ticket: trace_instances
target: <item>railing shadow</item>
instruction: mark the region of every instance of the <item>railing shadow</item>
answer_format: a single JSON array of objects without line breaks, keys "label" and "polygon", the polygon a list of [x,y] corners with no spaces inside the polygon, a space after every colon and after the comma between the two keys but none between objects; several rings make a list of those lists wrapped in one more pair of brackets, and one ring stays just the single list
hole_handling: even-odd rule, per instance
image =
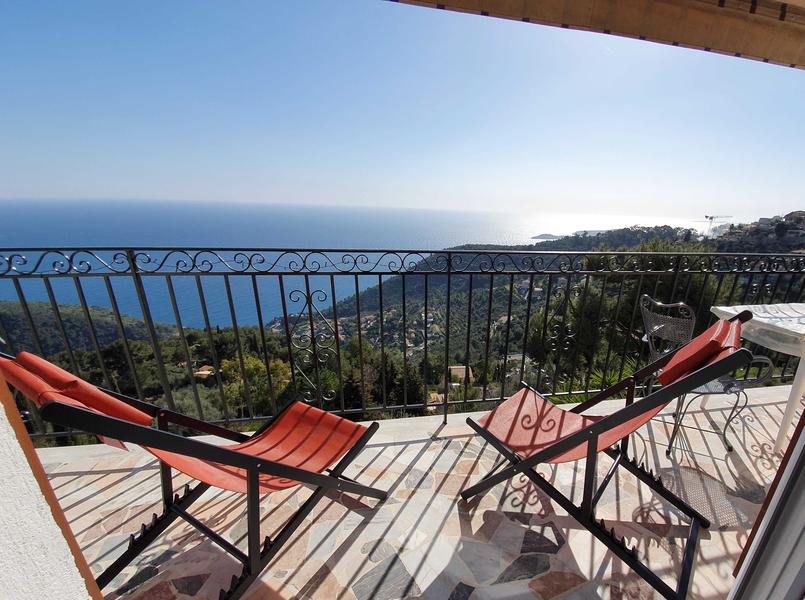
[{"label": "railing shadow", "polygon": [[[330,494],[308,518],[245,598],[351,598],[394,597],[447,598],[484,586],[525,586],[531,581],[576,586],[592,597],[602,585],[628,594],[642,585],[617,558],[596,542],[581,544],[585,530],[523,476],[504,483],[467,503],[459,501],[458,492],[490,470],[499,456],[463,427],[427,425],[433,430],[411,429],[410,435],[370,443],[346,474],[362,483],[389,490],[389,500],[378,505],[348,495]],[[663,452],[673,424],[668,414],[659,416],[631,437],[631,452],[661,475],[665,485],[713,521],[713,526],[701,536],[709,550],[700,556],[697,570],[728,583],[730,568],[754,520],[772,468],[763,450],[774,438],[766,424],[775,417],[779,402],[750,406],[735,427],[735,452],[727,453],[715,431],[728,411],[715,406],[689,411],[671,460]],[[108,496],[133,501],[117,503],[105,514],[120,523],[95,535],[86,520],[104,502],[94,494],[76,492],[76,470],[52,473],[52,480],[69,477],[72,483],[60,490],[69,503],[68,521],[82,524],[76,534],[94,569],[121,551],[126,536],[159,501],[156,469],[151,461],[126,470],[102,463],[86,476]],[[648,560],[661,576],[673,579],[681,564],[686,525],[680,514],[628,475],[616,474],[600,501],[600,516]],[[207,577],[193,597],[216,599],[219,585],[240,567],[208,544],[191,527],[175,523],[160,541],[108,588],[132,598],[148,598],[149,590],[168,585],[187,564],[195,564],[189,577],[203,572]],[[239,494],[217,491],[200,500],[204,522],[242,546],[244,502]],[[264,536],[307,496],[300,486],[263,503],[261,518]],[[581,496],[583,465],[570,463],[562,466],[541,466],[537,470],[564,493],[577,500]],[[691,597],[708,598],[710,586],[694,576]],[[599,477],[609,465],[601,460]],[[176,476],[177,487],[186,481]]]},{"label": "railing shadow", "polygon": [[[512,585],[522,574],[533,584],[532,590],[559,593],[552,585],[584,588],[584,597],[594,597],[601,586],[623,595],[653,593],[613,555],[604,549],[590,549],[588,557],[574,547],[575,552],[564,552],[560,566],[556,565],[557,542],[562,546],[584,529],[570,516],[555,513],[551,500],[524,477],[499,485],[495,507],[481,496],[458,508],[462,534],[448,562],[450,566],[434,578],[430,586],[422,590],[421,598],[466,597],[479,587]],[[708,553],[700,555],[699,568],[715,574],[724,589],[729,589],[732,565],[756,516],[765,491],[765,478],[754,478],[743,462],[755,457],[750,449],[724,457],[713,442],[721,443],[718,437],[707,431],[714,439],[700,449],[695,460],[728,469],[732,477],[722,482],[712,475],[713,467],[702,469],[687,464],[685,460],[672,462],[660,459],[671,430],[661,417],[633,436],[632,446],[647,464],[652,464],[667,486],[712,520],[714,526],[701,534],[700,543],[710,546]],[[627,477],[618,474],[602,498],[605,526],[611,527],[631,545],[637,543],[638,549],[659,575],[673,581],[681,567],[688,527],[680,513],[638,485],[636,506],[624,514],[618,501]],[[501,511],[508,530],[521,528],[531,539],[501,572],[483,579],[476,579],[477,569],[468,569],[472,576],[463,580],[453,562],[465,562],[465,555],[475,552],[478,544],[504,546],[495,527],[501,520]],[[577,464],[570,473],[560,474],[561,467],[540,467],[546,478],[571,497],[580,495],[583,467]],[[721,597],[712,584],[701,580],[692,584],[691,596],[698,598]],[[544,572],[546,587],[540,589],[540,577]],[[725,418],[729,409],[718,410]],[[738,543],[726,543],[728,537]],[[710,415],[695,415],[700,419]]]}]

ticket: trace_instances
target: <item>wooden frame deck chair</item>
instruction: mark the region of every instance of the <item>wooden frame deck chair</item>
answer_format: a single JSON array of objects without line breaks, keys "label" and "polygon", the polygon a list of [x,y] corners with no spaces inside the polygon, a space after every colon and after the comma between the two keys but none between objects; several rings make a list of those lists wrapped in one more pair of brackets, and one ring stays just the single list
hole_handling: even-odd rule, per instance
[{"label": "wooden frame deck chair", "polygon": [[[710,521],[665,487],[660,479],[627,456],[629,435],[646,423],[672,400],[751,361],[752,353],[740,347],[741,324],[752,317],[748,310],[729,321],[721,320],[684,346],[662,357],[631,376],[567,411],[549,402],[527,386],[500,404],[477,422],[468,417],[467,423],[503,456],[502,460],[480,481],[462,491],[460,496],[466,500],[520,474],[524,475],[598,539],[665,598],[677,600],[685,598],[690,581],[700,528],[708,528]],[[630,548],[594,516],[596,505],[620,465],[692,520],[676,588],[672,588],[639,559],[636,548]],[[577,505],[534,470],[538,464],[586,460],[581,506]],[[625,391],[625,406],[611,414],[603,416],[586,416],[581,414],[600,402]],[[636,402],[634,396],[637,384],[656,374],[662,386]],[[598,454],[604,452],[614,462],[598,486],[596,472]]]},{"label": "wooden frame deck chair", "polygon": [[[41,358],[23,351],[13,360],[0,357],[0,368],[11,385],[35,403],[43,420],[97,435],[104,442],[120,447],[126,442],[139,444],[159,459],[163,508],[162,515],[154,515],[150,524],[142,524],[139,534],[130,536],[128,548],[96,580],[100,588],[104,587],[180,516],[243,564],[241,575],[233,575],[230,588],[219,592],[219,599],[239,599],[328,491],[335,490],[384,500],[387,492],[357,483],[342,474],[379,427],[376,422],[366,427],[298,401],[292,403],[272,420],[251,436],[173,412],[139,400],[97,388]],[[245,493],[247,503],[247,552],[242,551],[189,513],[188,508],[210,487]],[[273,539],[261,539],[259,495],[301,484],[312,486],[313,492]],[[168,431],[171,425],[236,442],[227,446],[219,446]],[[172,484],[172,468],[199,481],[193,487],[185,486],[183,493],[175,495]]]}]

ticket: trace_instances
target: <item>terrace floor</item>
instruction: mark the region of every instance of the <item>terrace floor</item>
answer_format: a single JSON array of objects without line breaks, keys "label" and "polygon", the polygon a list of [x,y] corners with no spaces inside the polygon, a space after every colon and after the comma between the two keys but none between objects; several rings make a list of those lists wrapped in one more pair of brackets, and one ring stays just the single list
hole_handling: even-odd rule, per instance
[{"label": "terrace floor", "polygon": [[[248,600],[287,598],[351,600],[413,598],[444,600],[591,598],[660,598],[654,591],[526,479],[501,484],[468,505],[459,500],[458,491],[479,479],[493,464],[497,455],[463,423],[466,415],[451,415],[446,427],[437,416],[386,421],[347,474],[361,482],[391,490],[385,503],[334,494],[324,499],[244,598]],[[752,390],[750,403],[731,435],[735,451],[729,454],[713,430],[723,424],[729,409],[724,397],[711,397],[704,412],[696,401],[687,416],[673,458],[665,458],[664,447],[672,426],[670,407],[634,435],[631,448],[678,493],[712,521],[711,529],[703,532],[689,597],[700,599],[725,598],[734,580],[731,573],[781,458],[770,452],[790,387],[784,386]],[[96,575],[122,551],[129,536],[155,512],[161,512],[158,468],[154,457],[136,448],[128,453],[100,445],[40,450],[40,456],[79,543]],[[218,592],[240,568],[236,561],[183,522],[177,523],[105,589],[107,599],[218,599]],[[675,581],[687,529],[679,513],[621,469],[598,504],[597,516],[638,547],[639,555],[662,577]],[[195,515],[245,549],[245,502],[239,494],[210,490],[196,505]],[[261,509],[263,535],[271,535],[310,493],[305,487],[265,496]],[[572,463],[553,468],[541,467],[540,471],[566,494],[582,495],[583,465]],[[609,468],[609,459],[599,460],[600,476]],[[600,413],[613,409],[602,403]]]}]

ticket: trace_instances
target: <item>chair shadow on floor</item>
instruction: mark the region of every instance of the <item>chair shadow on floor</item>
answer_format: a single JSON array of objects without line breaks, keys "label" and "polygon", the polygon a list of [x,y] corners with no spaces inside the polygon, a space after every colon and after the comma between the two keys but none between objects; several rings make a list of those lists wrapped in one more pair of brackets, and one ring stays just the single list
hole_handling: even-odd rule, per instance
[{"label": "chair shadow on floor", "polygon": [[[111,583],[105,591],[107,600],[120,597],[144,600],[158,594],[178,592],[194,597],[216,599],[220,587],[227,587],[229,578],[240,571],[241,565],[190,526],[178,521],[137,560]],[[244,550],[246,541],[245,520],[245,496],[216,489],[199,502],[198,510],[205,525],[221,533],[237,546]],[[331,491],[294,534],[296,539],[303,538],[316,521],[316,516],[331,509],[334,504],[340,505],[344,512],[333,524],[332,531],[337,532],[351,513],[361,518],[352,528],[348,538],[339,545],[339,549],[349,547],[351,540],[358,537],[381,505],[346,494]],[[263,535],[274,537],[284,523],[288,505],[300,505],[309,494],[305,487],[299,486],[282,493],[281,502],[263,504],[261,511],[261,528]],[[99,572],[124,549],[128,534],[136,531],[141,519],[130,518],[109,533],[119,538],[119,543],[110,545],[92,564],[93,571]],[[246,593],[245,598],[283,598],[292,596],[285,593],[285,582],[293,579],[300,567],[287,571],[283,578],[267,581],[265,577],[257,580]],[[135,516],[161,510],[159,503],[158,469],[154,468],[154,481],[139,481],[142,491],[138,498],[149,496],[151,501],[138,510]],[[361,475],[372,467],[380,453],[376,454],[349,476],[368,483],[370,478]],[[295,538],[291,539],[272,562],[281,563],[284,556],[295,551]],[[382,479],[390,464],[378,470],[369,485],[373,485]],[[174,484],[177,490],[189,480],[175,472]],[[84,543],[84,551],[104,540],[105,536]],[[129,494],[137,488],[137,484],[120,489],[121,494]],[[312,592],[316,584],[315,578],[307,586]],[[108,514],[127,510],[127,505]],[[109,483],[110,488],[123,481]]]},{"label": "chair shadow on floor", "polygon": [[[448,565],[417,597],[422,598],[467,598],[480,588],[480,597],[504,597],[509,590],[514,598],[528,591],[551,596],[578,588],[579,597],[656,596],[652,589],[595,539],[577,522],[558,507],[523,475],[486,493],[495,496],[497,507],[481,496],[457,504],[461,533]],[[752,478],[750,471],[742,462],[747,457],[738,451],[725,459],[716,452],[708,457],[712,463],[723,463],[736,483],[726,484],[686,457],[670,465],[651,461],[656,455],[664,423],[653,423],[632,437],[631,446],[646,464],[658,464],[654,468],[669,488],[710,519],[714,526],[700,534],[700,543],[709,546],[706,560],[700,552],[699,563],[715,569],[728,591],[732,566],[756,517],[765,492],[765,483]],[[681,568],[688,529],[687,518],[630,476],[617,473],[601,500],[601,514],[607,528],[611,528],[631,546],[636,546],[644,561],[663,577],[672,582]],[[550,482],[574,499],[580,498],[583,479],[583,465],[545,466],[538,469]],[[487,549],[496,545],[501,557],[499,571],[478,569],[478,560],[472,564],[480,546],[486,546],[486,564],[496,553]],[[637,485],[636,506],[624,512],[618,498],[628,479]],[[691,598],[712,597],[709,583],[693,579]],[[717,546],[722,536],[734,536],[738,544],[731,548]],[[568,541],[584,537],[588,542],[580,554],[578,544],[571,549]],[[599,479],[610,465],[599,465]],[[512,540],[522,545],[512,547]],[[714,546],[721,551],[713,555]]]},{"label": "chair shadow on floor", "polygon": [[[579,525],[523,476],[503,483],[468,503],[461,502],[457,493],[489,471],[498,455],[477,436],[438,428],[413,440],[370,443],[348,473],[351,478],[389,491],[389,499],[382,503],[331,492],[243,597],[247,600],[339,598],[364,600],[370,598],[467,598],[475,591],[490,588],[539,591],[577,588],[589,597],[645,591],[643,582],[593,538]],[[666,485],[714,522],[701,538],[709,549],[704,564],[726,582],[737,553],[721,546],[720,536],[733,536],[741,545],[751,527],[766,489],[771,433],[756,424],[749,408],[736,427],[736,451],[727,455],[710,421],[722,414],[691,409],[671,460],[663,454],[671,427],[670,415],[661,415],[631,437],[634,454],[661,475]],[[108,598],[146,599],[163,590],[213,600],[241,565],[188,526],[178,522],[106,590]],[[687,520],[629,475],[617,473],[601,500],[601,517],[668,578],[678,571]],[[95,571],[122,551],[126,538],[153,509],[159,509],[158,471],[154,462],[136,467],[136,477],[119,468],[103,471],[94,483],[127,497],[133,493],[139,504],[114,507],[106,514],[123,521],[117,528],[94,537],[85,525],[76,533],[85,552],[102,548],[93,561]],[[204,522],[242,548],[245,544],[244,498],[237,493],[208,491],[199,508]],[[261,518],[263,535],[273,535],[289,512],[310,494],[304,487],[296,487],[263,504]],[[583,465],[542,466],[537,469],[564,493],[578,500],[583,482]],[[70,520],[90,514],[98,501],[75,493],[67,486],[62,490],[70,508]],[[691,597],[707,597],[694,576]],[[56,473],[50,479],[75,477],[75,472]],[[609,466],[609,459],[600,461],[600,477]],[[187,480],[176,475],[177,488]],[[634,497],[624,503],[627,488]]]}]

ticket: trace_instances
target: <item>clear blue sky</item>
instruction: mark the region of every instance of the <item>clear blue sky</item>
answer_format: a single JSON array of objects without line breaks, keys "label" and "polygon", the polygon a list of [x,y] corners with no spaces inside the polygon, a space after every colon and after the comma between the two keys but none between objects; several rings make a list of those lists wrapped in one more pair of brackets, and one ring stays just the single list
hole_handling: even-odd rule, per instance
[{"label": "clear blue sky", "polygon": [[21,2],[0,0],[0,198],[141,198],[401,206],[468,210],[594,212],[700,218],[705,212],[743,216],[771,215],[805,207],[805,72],[740,59],[614,37],[414,7],[376,0],[265,2]]}]

